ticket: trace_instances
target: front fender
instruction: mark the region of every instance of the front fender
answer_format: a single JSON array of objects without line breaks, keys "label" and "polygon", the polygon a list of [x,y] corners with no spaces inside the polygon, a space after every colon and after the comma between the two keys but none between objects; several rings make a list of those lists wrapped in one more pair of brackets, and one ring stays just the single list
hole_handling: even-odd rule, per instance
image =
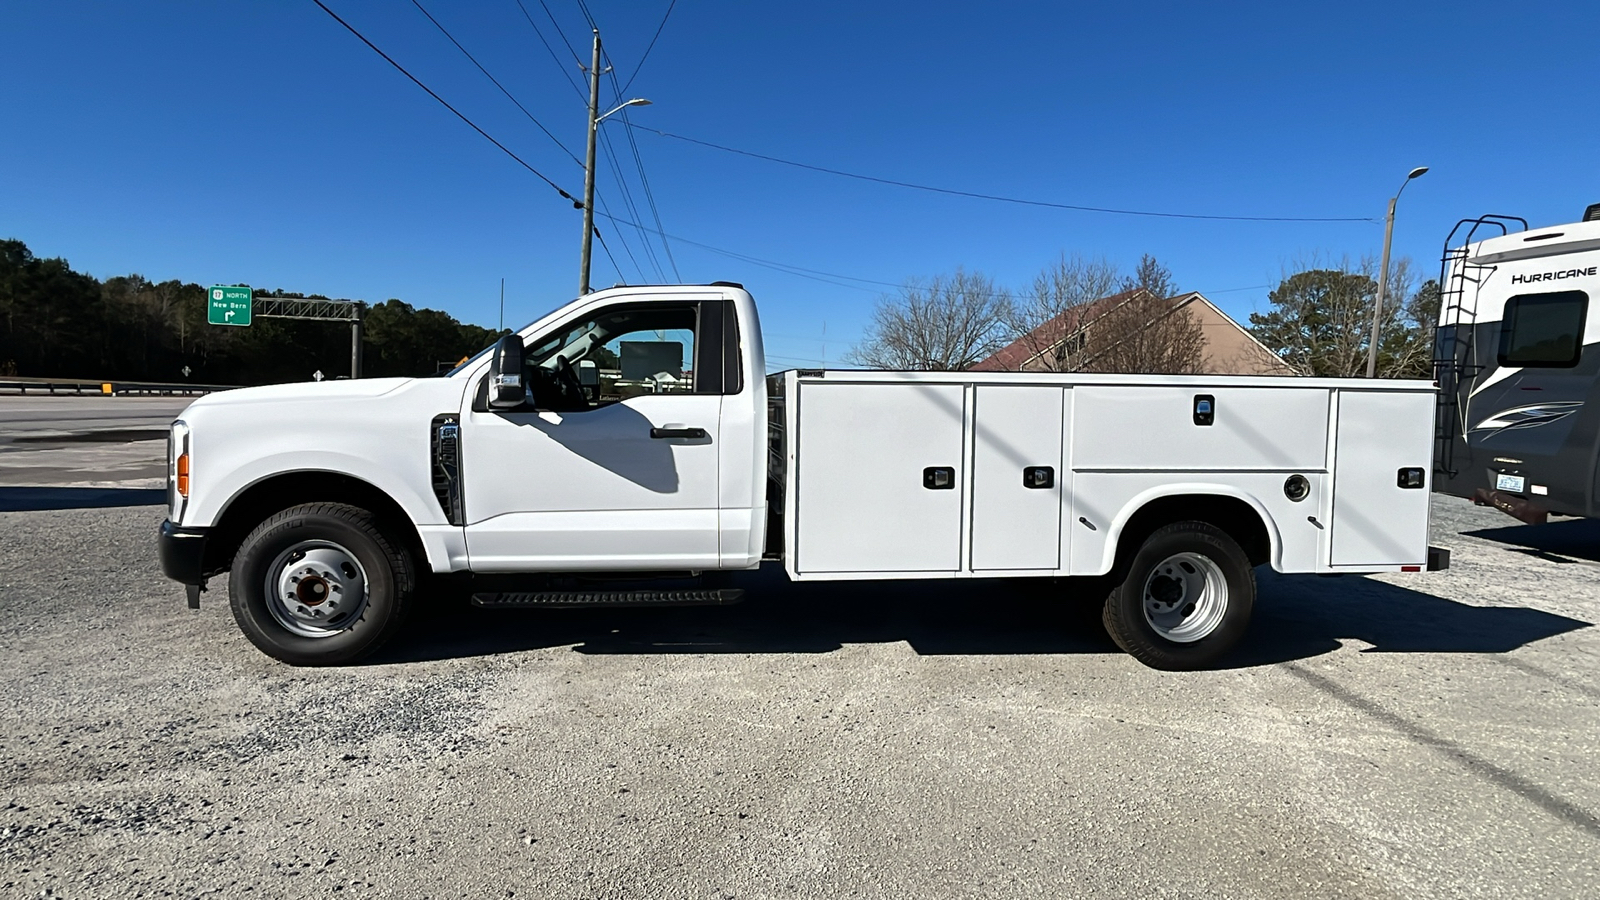
[{"label": "front fender", "polygon": [[[187,527],[208,527],[216,523],[231,503],[250,488],[270,478],[298,473],[313,472],[347,476],[368,483],[391,498],[417,526],[449,525],[423,473],[421,477],[406,477],[406,461],[385,458],[389,455],[381,452],[374,458],[333,451],[299,450],[251,457],[218,474],[213,470],[194,478],[196,486],[182,523]],[[427,460],[426,446],[420,459]]]}]

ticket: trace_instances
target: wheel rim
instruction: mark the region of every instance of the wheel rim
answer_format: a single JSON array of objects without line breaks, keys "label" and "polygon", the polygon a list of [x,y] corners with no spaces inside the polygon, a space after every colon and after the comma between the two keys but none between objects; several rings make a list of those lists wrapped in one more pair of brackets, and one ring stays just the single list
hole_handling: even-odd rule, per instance
[{"label": "wheel rim", "polygon": [[1228,605],[1228,585],[1220,567],[1210,559],[1198,553],[1185,552],[1171,555],[1154,567],[1144,583],[1142,605],[1146,621],[1159,637],[1178,643],[1198,641],[1215,631],[1222,621]]},{"label": "wheel rim", "polygon": [[325,638],[343,632],[361,618],[367,604],[367,579],[363,566],[349,550],[332,541],[301,541],[281,552],[268,569],[265,584],[267,608],[279,625],[294,634],[310,638]]}]

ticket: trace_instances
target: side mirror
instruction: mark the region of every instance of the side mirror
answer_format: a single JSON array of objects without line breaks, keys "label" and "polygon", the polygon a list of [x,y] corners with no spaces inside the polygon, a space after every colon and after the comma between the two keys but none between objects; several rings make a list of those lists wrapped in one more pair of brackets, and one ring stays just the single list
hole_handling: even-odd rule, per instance
[{"label": "side mirror", "polygon": [[493,348],[487,384],[488,388],[487,406],[494,410],[514,409],[524,405],[527,395],[524,380],[524,346],[521,336],[514,333],[502,337]]}]

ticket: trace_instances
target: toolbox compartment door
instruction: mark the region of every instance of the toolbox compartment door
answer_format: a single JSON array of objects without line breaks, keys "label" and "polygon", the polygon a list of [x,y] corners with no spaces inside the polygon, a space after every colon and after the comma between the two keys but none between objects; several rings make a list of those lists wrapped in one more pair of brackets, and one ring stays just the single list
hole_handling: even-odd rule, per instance
[{"label": "toolbox compartment door", "polygon": [[[1337,417],[1331,525],[1331,565],[1336,566],[1379,566],[1424,565],[1427,561],[1434,394],[1422,392],[1340,390],[1337,395]],[[1420,487],[1401,487],[1401,469],[1421,469]]]},{"label": "toolbox compartment door", "polygon": [[980,385],[975,388],[972,537],[971,562],[972,570],[1056,570],[1061,564],[1062,496],[1068,470],[1062,458],[1064,427],[1063,407],[1072,394],[1062,387],[1036,386]]},{"label": "toolbox compartment door", "polygon": [[[803,573],[955,572],[961,569],[962,497],[967,476],[962,463],[966,389],[961,384],[801,383],[798,393],[795,463],[796,571]],[[929,470],[945,470],[943,478]]]}]

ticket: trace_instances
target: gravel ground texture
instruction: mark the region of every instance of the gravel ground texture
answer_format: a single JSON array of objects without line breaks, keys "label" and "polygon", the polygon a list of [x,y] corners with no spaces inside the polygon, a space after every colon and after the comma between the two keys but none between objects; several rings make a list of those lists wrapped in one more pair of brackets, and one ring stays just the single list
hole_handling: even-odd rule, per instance
[{"label": "gravel ground texture", "polygon": [[1449,572],[1371,577],[1284,577],[1262,570],[1256,620],[1245,648],[1221,671],[1156,673],[1114,650],[1067,588],[1049,584],[946,582],[790,585],[774,570],[745,577],[749,598],[736,608],[489,612],[466,607],[458,590],[434,586],[429,608],[371,664],[335,670],[290,669],[255,652],[233,624],[221,578],[196,614],[158,573],[153,550],[160,507],[21,509],[0,513],[0,897],[570,898],[921,897],[1593,897],[1600,893],[1600,636],[1600,523],[1570,519],[1532,528],[1458,500],[1435,497],[1435,543],[1455,551]]}]

